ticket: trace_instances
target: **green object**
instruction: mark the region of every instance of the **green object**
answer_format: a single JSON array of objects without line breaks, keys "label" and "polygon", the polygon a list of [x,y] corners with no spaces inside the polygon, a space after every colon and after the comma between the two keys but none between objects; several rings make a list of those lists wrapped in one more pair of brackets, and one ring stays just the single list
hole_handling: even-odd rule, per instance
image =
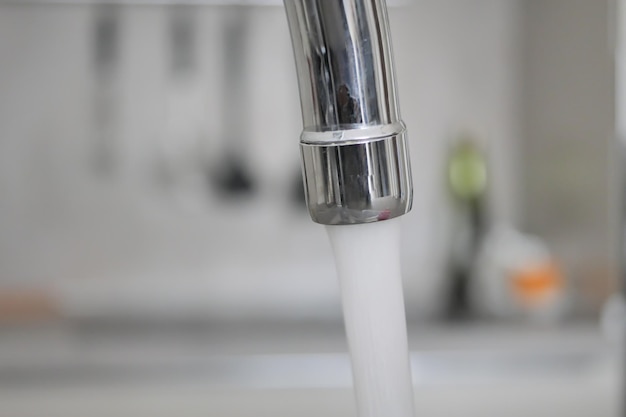
[{"label": "green object", "polygon": [[473,141],[465,139],[458,142],[452,151],[448,166],[448,180],[451,191],[454,196],[462,200],[475,200],[481,198],[485,193],[487,185],[487,171],[485,159],[483,155]]}]

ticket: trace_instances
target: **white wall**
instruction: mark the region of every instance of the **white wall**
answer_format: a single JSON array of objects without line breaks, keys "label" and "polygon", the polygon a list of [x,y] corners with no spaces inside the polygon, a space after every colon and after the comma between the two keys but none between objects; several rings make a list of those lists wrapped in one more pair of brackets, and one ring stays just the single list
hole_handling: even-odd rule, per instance
[{"label": "white wall", "polygon": [[[289,39],[283,11],[277,8],[256,8],[251,15],[250,116],[246,122],[250,137],[250,162],[262,189],[254,204],[224,205],[214,198],[191,204],[192,209],[178,207],[177,199],[155,185],[150,174],[161,142],[167,139],[168,89],[163,27],[166,21],[163,7],[130,7],[123,12],[120,78],[116,87],[120,93],[119,168],[113,179],[93,180],[88,167],[94,88],[90,71],[90,34],[93,9],[72,7],[3,7],[0,17],[0,170],[0,190],[4,196],[0,201],[0,281],[5,285],[45,285],[57,292],[76,311],[134,310],[196,311],[220,314],[297,311],[304,315],[338,314],[338,297],[331,257],[322,228],[309,222],[304,215],[286,208],[284,189],[298,173],[297,141],[300,130],[300,112]],[[438,310],[443,283],[442,268],[447,253],[450,217],[444,180],[445,160],[450,143],[460,131],[471,131],[485,142],[492,170],[491,211],[495,223],[515,224],[519,221],[516,146],[520,133],[519,106],[520,2],[513,0],[419,0],[390,12],[402,113],[410,132],[415,194],[414,211],[405,218],[404,268],[409,312],[427,314]],[[219,161],[220,114],[222,38],[219,27],[221,9],[199,10],[201,74],[196,81],[201,93],[192,98],[206,118],[198,123],[200,151],[212,165]],[[193,168],[180,187],[183,200],[202,193],[201,173]]]},{"label": "white wall", "polygon": [[481,0],[473,1],[444,0],[440,1],[416,1],[409,9],[392,10],[391,19],[403,117],[407,123],[410,131],[415,194],[414,210],[407,222],[405,259],[407,263],[405,275],[409,294],[416,297],[410,308],[432,310],[440,299],[440,293],[444,284],[443,268],[450,242],[450,211],[445,179],[445,162],[451,145],[459,133],[468,132],[478,138],[487,152],[491,172],[490,207],[491,220],[496,224],[515,225],[518,220],[516,144],[519,137],[519,53],[520,19],[518,2]]},{"label": "white wall", "polygon": [[615,284],[618,263],[617,242],[619,238],[619,202],[615,191],[623,187],[616,171],[618,162],[615,135],[615,73],[614,64],[615,9],[612,1],[563,0],[523,1],[524,27],[523,74],[523,139],[521,143],[521,160],[524,165],[522,193],[524,228],[542,237],[549,245],[568,273],[572,290],[578,290],[584,308],[596,308],[604,299],[609,287]]}]

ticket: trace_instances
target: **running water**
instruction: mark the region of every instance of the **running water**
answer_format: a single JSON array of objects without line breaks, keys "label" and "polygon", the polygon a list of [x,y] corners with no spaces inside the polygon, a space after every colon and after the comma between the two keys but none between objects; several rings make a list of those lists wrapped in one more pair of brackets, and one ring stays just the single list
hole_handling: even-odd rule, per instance
[{"label": "running water", "polygon": [[400,268],[400,219],[394,219],[375,223],[340,226],[326,226],[334,252],[341,289],[344,318],[351,358],[358,417],[414,417],[413,396],[408,351],[405,315]]}]

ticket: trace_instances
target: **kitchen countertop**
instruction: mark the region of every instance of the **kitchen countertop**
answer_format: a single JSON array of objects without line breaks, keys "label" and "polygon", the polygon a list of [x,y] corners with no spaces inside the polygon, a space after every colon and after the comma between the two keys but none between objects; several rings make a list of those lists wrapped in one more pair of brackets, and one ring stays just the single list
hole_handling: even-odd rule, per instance
[{"label": "kitchen countertop", "polygon": [[[0,416],[197,416],[355,415],[349,363],[342,327],[337,323],[314,323],[164,324],[60,323],[56,325],[0,329]],[[522,325],[476,324],[448,326],[429,324],[416,324],[409,327],[412,369],[418,416],[560,416],[618,416],[621,394],[621,366],[618,345],[607,342],[593,324],[578,323],[553,328]]]}]

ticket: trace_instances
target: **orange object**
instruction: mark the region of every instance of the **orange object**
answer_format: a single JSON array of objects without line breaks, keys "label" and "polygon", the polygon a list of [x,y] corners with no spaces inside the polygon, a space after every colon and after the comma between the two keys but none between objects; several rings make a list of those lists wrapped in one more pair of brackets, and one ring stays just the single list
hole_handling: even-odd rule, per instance
[{"label": "orange object", "polygon": [[553,262],[546,262],[534,265],[530,265],[512,272],[512,277],[511,281],[512,289],[516,299],[528,306],[536,305],[547,301],[562,290],[564,282],[563,274],[558,266]]},{"label": "orange object", "polygon": [[60,311],[55,299],[48,293],[44,291],[35,289],[13,290],[15,289],[0,289],[0,324],[45,321],[58,318]]}]

